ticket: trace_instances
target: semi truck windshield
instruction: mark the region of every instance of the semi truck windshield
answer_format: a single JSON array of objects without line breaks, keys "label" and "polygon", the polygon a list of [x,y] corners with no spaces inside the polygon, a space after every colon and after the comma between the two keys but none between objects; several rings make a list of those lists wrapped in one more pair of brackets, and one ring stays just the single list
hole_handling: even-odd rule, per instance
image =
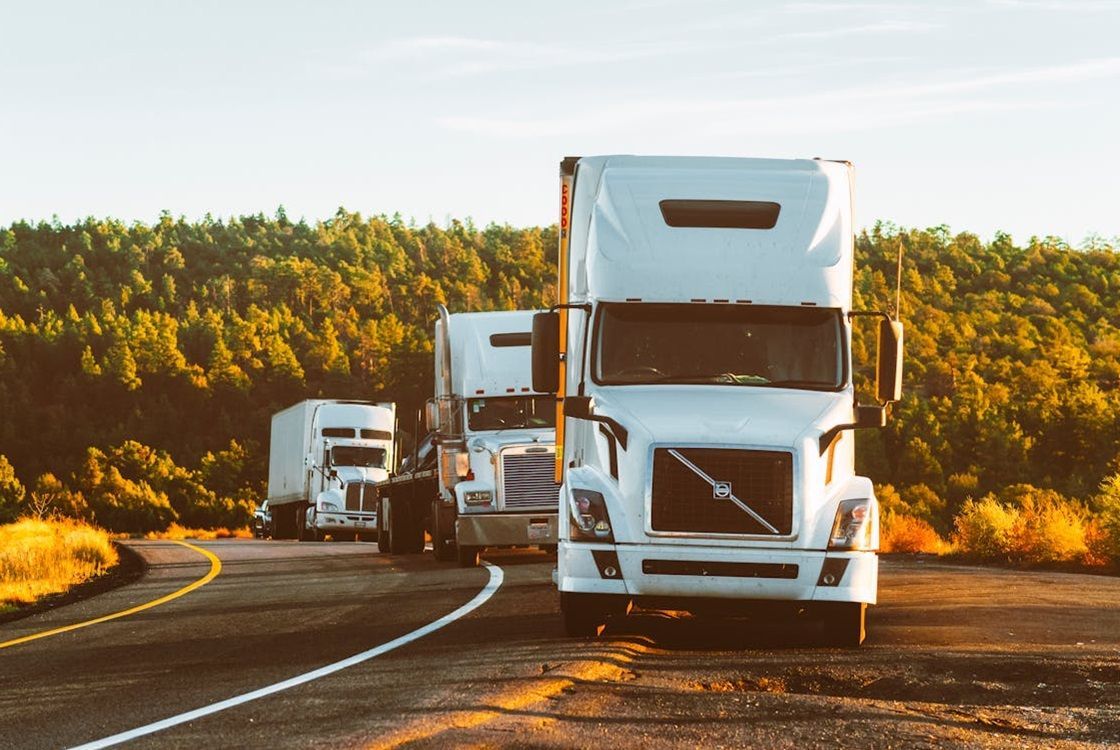
[{"label": "semi truck windshield", "polygon": [[347,466],[373,468],[385,468],[386,452],[385,448],[380,448],[361,446],[334,446],[331,450],[331,464],[335,466]]},{"label": "semi truck windshield", "polygon": [[556,400],[550,396],[525,396],[521,397],[478,398],[468,399],[468,423],[471,430],[479,431],[518,428],[555,428]]},{"label": "semi truck windshield", "polygon": [[841,388],[845,376],[842,317],[839,309],[827,308],[704,304],[607,303],[602,306],[598,324],[593,370],[595,382],[608,385],[664,383],[715,384],[829,390]]}]

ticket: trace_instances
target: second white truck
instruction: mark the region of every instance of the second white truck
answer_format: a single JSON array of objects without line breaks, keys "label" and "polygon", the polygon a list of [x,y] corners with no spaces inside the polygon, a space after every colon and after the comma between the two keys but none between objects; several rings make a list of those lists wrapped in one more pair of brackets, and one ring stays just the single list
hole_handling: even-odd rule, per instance
[{"label": "second white truck", "polygon": [[514,311],[449,314],[442,306],[435,328],[435,397],[427,403],[427,424],[432,433],[406,471],[380,485],[382,526],[379,542],[387,552],[421,552],[425,528],[430,533],[436,559],[457,559],[462,566],[477,566],[481,550],[496,547],[535,546],[553,550],[558,540],[559,487],[554,478],[555,399],[531,389],[531,328],[534,311]]}]

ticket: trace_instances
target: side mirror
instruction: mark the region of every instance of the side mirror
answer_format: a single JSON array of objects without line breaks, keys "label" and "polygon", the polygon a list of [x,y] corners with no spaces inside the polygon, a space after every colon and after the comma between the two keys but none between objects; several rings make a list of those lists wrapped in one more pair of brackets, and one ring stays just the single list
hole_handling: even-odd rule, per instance
[{"label": "side mirror", "polygon": [[882,403],[895,402],[901,400],[902,390],[903,328],[901,321],[882,320],[879,327],[878,340],[878,356],[876,378],[876,393],[878,400]]},{"label": "side mirror", "polygon": [[588,420],[592,416],[590,396],[569,396],[564,398],[564,415],[571,418]]},{"label": "side mirror", "polygon": [[882,428],[886,426],[887,422],[887,412],[886,407],[875,405],[866,406],[861,404],[856,410],[856,417],[855,428]]},{"label": "side mirror", "polygon": [[535,392],[553,394],[559,391],[559,314],[555,312],[543,312],[534,314],[532,330],[532,387]]},{"label": "side mirror", "polygon": [[433,399],[428,399],[425,404],[425,417],[426,429],[430,432],[438,432],[440,426],[439,411],[437,402]]}]

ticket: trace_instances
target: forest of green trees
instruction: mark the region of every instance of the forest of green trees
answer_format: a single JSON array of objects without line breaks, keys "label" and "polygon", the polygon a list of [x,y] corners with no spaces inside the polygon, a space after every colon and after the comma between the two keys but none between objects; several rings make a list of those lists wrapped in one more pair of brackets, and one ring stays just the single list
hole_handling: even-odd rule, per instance
[{"label": "forest of green trees", "polygon": [[[160,529],[173,521],[196,526],[240,526],[263,494],[270,414],[307,396],[394,399],[406,409],[418,406],[431,389],[431,325],[438,302],[456,311],[541,307],[555,298],[556,230],[452,222],[447,228],[346,212],[318,223],[290,222],[281,208],[275,215],[191,222],[165,214],[152,225],[93,219],[74,224],[18,222],[0,231],[0,457],[0,523],[37,498],[115,529],[134,531]],[[894,309],[896,254],[904,249],[901,315],[907,325],[905,393],[886,432],[860,432],[860,467],[885,489],[885,506],[923,518],[944,535],[967,502],[991,495],[1007,503],[1038,490],[1095,512],[1111,501],[1100,485],[1120,472],[1120,255],[1107,242],[1076,249],[1049,238],[1017,246],[1004,234],[985,244],[972,234],[878,226],[857,238],[856,308]],[[852,351],[857,363],[874,359],[861,336]]]}]

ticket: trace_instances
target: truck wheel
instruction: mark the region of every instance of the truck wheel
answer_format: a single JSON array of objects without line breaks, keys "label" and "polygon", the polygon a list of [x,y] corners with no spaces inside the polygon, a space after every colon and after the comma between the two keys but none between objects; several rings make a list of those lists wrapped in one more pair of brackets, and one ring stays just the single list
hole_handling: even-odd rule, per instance
[{"label": "truck wheel", "polygon": [[310,536],[309,531],[306,526],[306,509],[301,507],[295,510],[295,537],[300,541],[310,541]]},{"label": "truck wheel", "polygon": [[597,637],[606,621],[606,614],[594,595],[565,592],[560,592],[561,599],[560,604],[565,634],[570,637],[591,638]]},{"label": "truck wheel", "polygon": [[449,534],[449,530],[440,513],[441,505],[440,501],[433,501],[430,511],[431,517],[433,554],[437,561],[449,561],[455,557],[454,536],[453,532]]},{"label": "truck wheel", "polygon": [[864,640],[866,632],[866,618],[867,604],[857,602],[824,602],[817,605],[822,608],[821,615],[823,629],[822,638],[823,645],[851,648],[859,647]]},{"label": "truck wheel", "polygon": [[421,515],[421,517],[410,519],[410,545],[409,553],[420,554],[425,551],[426,543],[426,533],[424,519]]},{"label": "truck wheel", "polygon": [[478,567],[481,548],[474,546],[466,546],[460,545],[456,547],[456,553],[457,561],[460,567]]},{"label": "truck wheel", "polygon": [[410,537],[408,526],[408,514],[402,498],[389,497],[387,501],[388,519],[388,535],[389,551],[394,554],[405,554],[411,551]]},{"label": "truck wheel", "polygon": [[377,541],[379,552],[385,553],[389,552],[388,522],[389,520],[386,498],[379,498],[378,514]]}]

